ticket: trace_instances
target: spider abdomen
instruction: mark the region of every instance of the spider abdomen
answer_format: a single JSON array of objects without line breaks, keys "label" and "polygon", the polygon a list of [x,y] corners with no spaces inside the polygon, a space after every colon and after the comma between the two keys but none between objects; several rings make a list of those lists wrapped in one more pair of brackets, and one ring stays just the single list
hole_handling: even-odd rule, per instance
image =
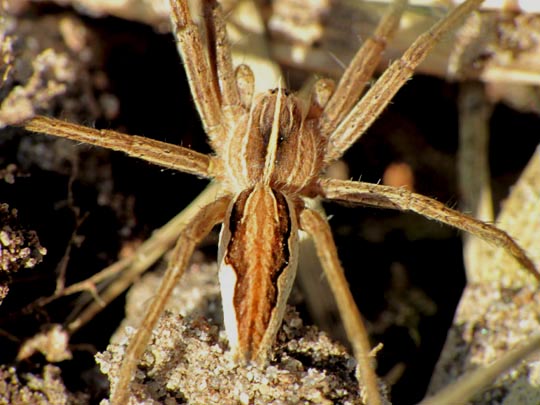
[{"label": "spider abdomen", "polygon": [[298,227],[294,204],[282,193],[260,183],[256,187],[243,191],[231,202],[229,219],[223,226],[220,241],[220,269],[219,274],[226,331],[233,354],[239,360],[253,360],[264,363],[268,356],[267,352],[271,347],[282,321],[286,302],[289,295],[296,272],[297,262],[297,239]]}]

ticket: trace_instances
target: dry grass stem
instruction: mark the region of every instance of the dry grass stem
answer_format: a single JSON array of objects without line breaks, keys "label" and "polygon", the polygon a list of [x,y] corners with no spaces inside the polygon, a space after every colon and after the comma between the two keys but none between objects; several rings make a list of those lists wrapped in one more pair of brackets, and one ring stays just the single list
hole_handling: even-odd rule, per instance
[{"label": "dry grass stem", "polygon": [[[454,80],[477,79],[489,82],[509,81],[517,83],[540,84],[538,37],[540,30],[540,18],[532,9],[504,14],[486,11],[470,17],[465,25],[453,31],[436,47],[419,67],[418,72],[443,77],[448,77]],[[270,30],[273,36],[272,47],[275,57],[283,64],[335,77],[339,77],[353,56],[357,47],[374,29],[386,5],[379,2],[361,2],[339,1],[328,3],[305,1],[278,0],[273,5],[273,11],[269,20]],[[399,33],[389,45],[381,66],[382,70],[405,51],[410,43],[429,28],[445,11],[445,7],[426,3],[418,7],[413,1],[404,16]]]},{"label": "dry grass stem", "polygon": [[[470,274],[472,279],[466,289],[460,303],[444,349],[432,379],[430,391],[435,392],[459,375],[491,363],[499,358],[510,349],[533,344],[533,336],[540,330],[538,304],[540,297],[535,284],[517,270],[513,264],[495,252],[482,256],[483,260]],[[528,165],[506,201],[497,221],[500,226],[513,230],[521,242],[525,245],[536,263],[540,262],[540,252],[538,248],[540,217],[538,209],[540,202],[540,154],[538,148]],[[509,404],[532,403],[538,402],[538,358],[534,357],[518,365],[515,369],[498,378],[496,383],[479,398],[479,403],[489,403],[503,401]]]}]

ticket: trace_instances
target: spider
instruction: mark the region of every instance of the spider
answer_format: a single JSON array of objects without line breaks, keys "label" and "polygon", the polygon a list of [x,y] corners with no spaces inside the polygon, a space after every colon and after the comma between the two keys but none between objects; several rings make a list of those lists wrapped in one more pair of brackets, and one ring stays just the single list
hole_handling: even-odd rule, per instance
[{"label": "spider", "polygon": [[120,151],[158,165],[216,181],[219,188],[216,198],[201,208],[178,238],[162,283],[137,332],[129,343],[118,381],[112,392],[111,403],[120,404],[126,401],[132,376],[173,288],[181,277],[196,246],[215,225],[222,223],[218,255],[225,326],[232,355],[240,364],[249,361],[265,364],[284,315],[285,305],[295,277],[298,257],[298,231],[303,230],[311,235],[337,303],[346,332],[358,362],[359,376],[370,404],[382,403],[370,354],[370,345],[366,331],[341,267],[329,225],[322,215],[307,207],[304,200],[319,196],[327,200],[367,206],[411,211],[470,233],[504,248],[539,280],[535,266],[518,244],[502,230],[447,207],[438,201],[405,189],[356,181],[336,180],[325,175],[325,170],[355,143],[382,111],[439,39],[463,17],[479,6],[482,0],[467,0],[415,41],[399,60],[392,64],[361,99],[365,84],[372,75],[387,41],[396,29],[406,4],[406,0],[395,0],[372,36],[361,47],[337,84],[325,79],[316,81],[307,104],[281,86],[259,94],[254,94],[254,75],[246,65],[233,66],[222,10],[216,0],[205,0],[203,22],[207,43],[205,48],[202,32],[192,20],[187,0],[170,0],[173,26],[195,104],[215,155],[205,155],[184,147],[107,130],[98,130],[38,115],[24,123],[26,129]]}]

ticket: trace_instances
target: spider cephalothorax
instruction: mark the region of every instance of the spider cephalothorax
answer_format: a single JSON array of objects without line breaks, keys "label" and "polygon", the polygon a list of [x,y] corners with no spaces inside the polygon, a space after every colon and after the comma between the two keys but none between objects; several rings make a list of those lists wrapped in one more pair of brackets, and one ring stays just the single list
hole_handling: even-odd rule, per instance
[{"label": "spider cephalothorax", "polygon": [[301,102],[297,96],[279,88],[256,96],[251,105],[243,109],[238,120],[225,138],[225,143],[216,146],[216,151],[223,162],[223,178],[219,179],[230,185],[235,192],[240,192],[263,181],[275,189],[294,194],[300,193],[314,182],[322,169],[325,140],[321,134],[318,117],[305,113]]}]

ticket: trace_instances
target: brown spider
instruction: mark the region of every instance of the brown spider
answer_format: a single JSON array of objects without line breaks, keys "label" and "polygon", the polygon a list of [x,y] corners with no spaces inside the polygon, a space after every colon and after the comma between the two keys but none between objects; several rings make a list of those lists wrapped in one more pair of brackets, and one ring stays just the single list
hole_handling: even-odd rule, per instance
[{"label": "brown spider", "polygon": [[379,405],[382,401],[369,354],[369,340],[341,267],[329,226],[325,218],[305,205],[304,199],[319,196],[329,200],[415,212],[475,235],[507,250],[529,271],[540,280],[534,265],[517,243],[504,231],[454,210],[430,198],[399,188],[361,182],[338,180],[325,176],[325,169],[340,157],[370,126],[438,40],[462,18],[478,7],[482,0],[468,0],[454,10],[411,45],[402,58],[394,62],[362,98],[358,100],[374,70],[387,41],[397,26],[407,1],[396,0],[380,23],[374,35],[365,42],[336,86],[330,80],[320,80],[315,84],[307,107],[293,94],[281,87],[254,95],[254,73],[245,65],[233,68],[222,12],[216,0],[204,0],[204,24],[208,42],[206,50],[199,29],[192,21],[186,0],[171,0],[172,21],[194,100],[215,155],[206,155],[183,147],[107,130],[97,130],[47,117],[35,117],[24,124],[26,129],[117,150],[161,166],[216,180],[219,186],[218,197],[200,209],[179,237],[161,286],[146,314],[141,326],[129,344],[117,385],[113,388],[111,403],[123,404],[128,396],[129,385],[138,361],[171,293],[181,276],[195,247],[216,224],[223,223],[219,246],[220,278],[226,331],[234,358],[239,362],[254,361],[265,364],[282,321],[285,307],[296,274],[298,229],[304,230],[312,236],[332,290],[356,358],[369,403]]}]

